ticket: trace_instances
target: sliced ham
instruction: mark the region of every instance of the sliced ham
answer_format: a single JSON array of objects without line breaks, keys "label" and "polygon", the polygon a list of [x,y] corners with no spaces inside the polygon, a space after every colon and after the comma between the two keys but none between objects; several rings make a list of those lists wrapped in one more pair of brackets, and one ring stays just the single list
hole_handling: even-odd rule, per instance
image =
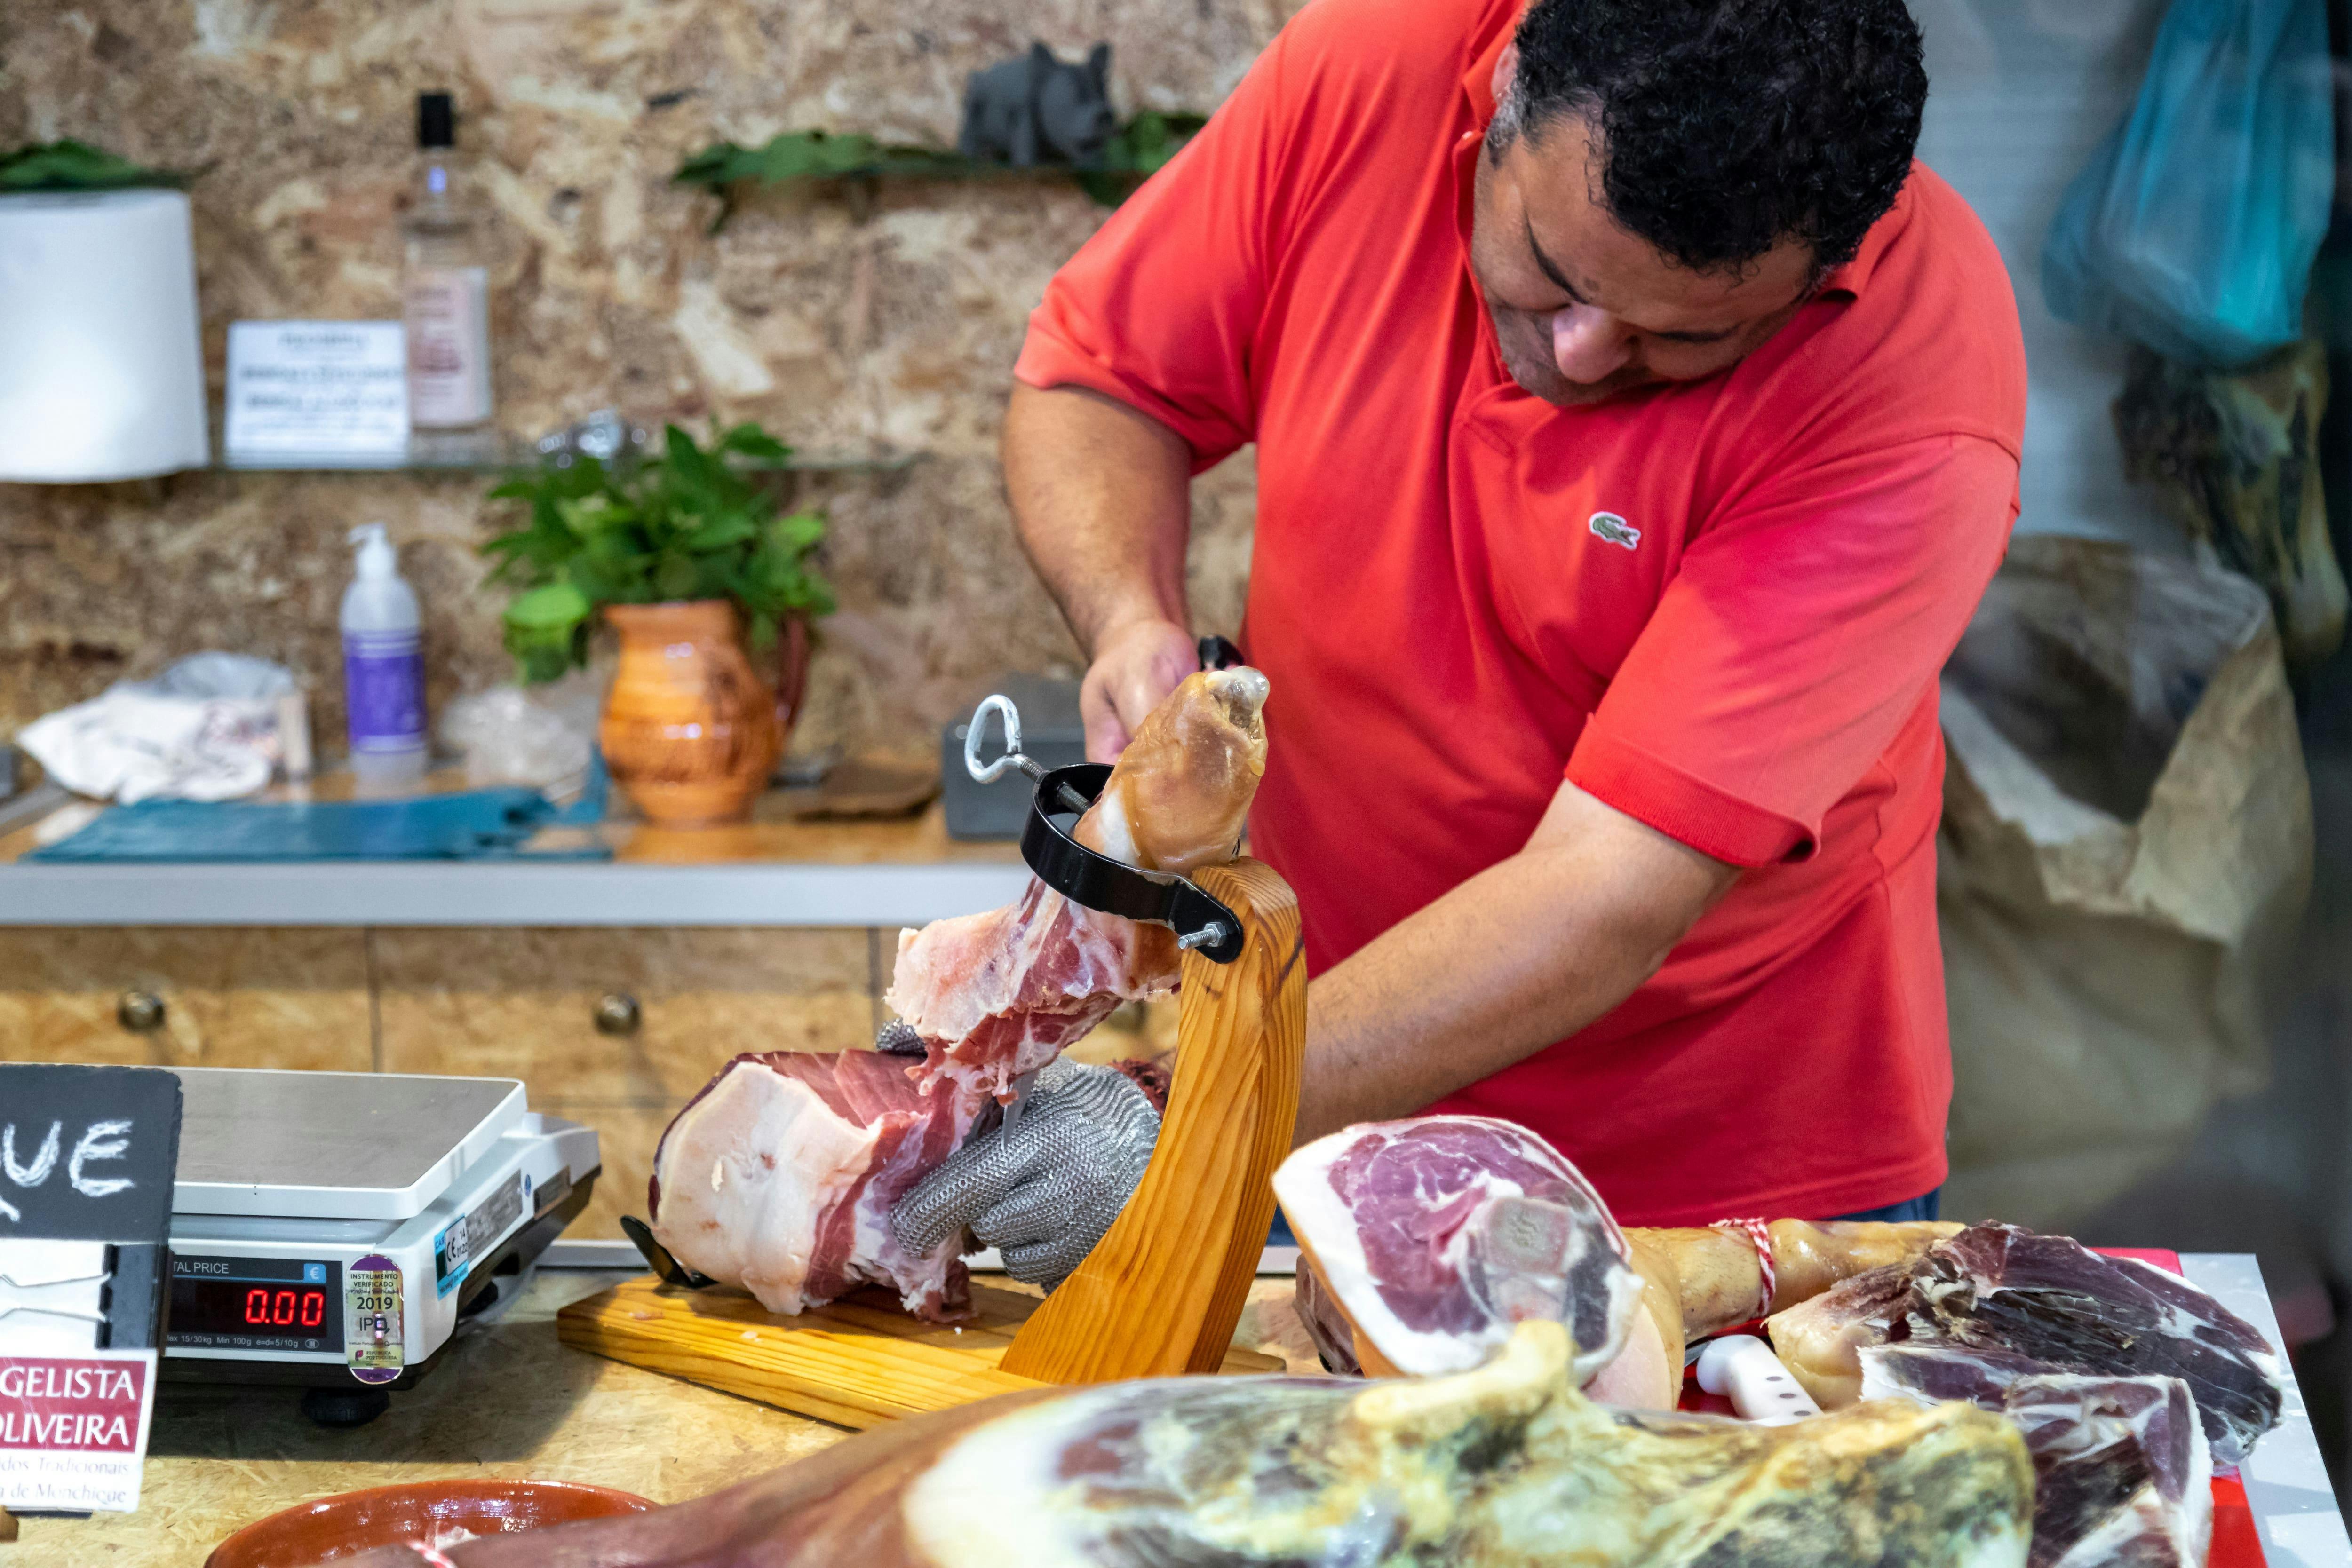
[{"label": "sliced ham", "polygon": [[1969,1228],[1909,1262],[1858,1275],[1822,1295],[1776,1314],[1766,1326],[1782,1360],[1826,1410],[1851,1403],[1864,1393],[1864,1356],[1870,1347],[1890,1343],[1971,1353],[1982,1366],[2013,1367],[2021,1357],[2042,1373],[2107,1377],[2179,1377],[2192,1394],[2215,1462],[2237,1464],[2280,1418],[2285,1377],[2278,1354],[2258,1330],[2185,1280],[2137,1260],[2103,1257],[2069,1239],[1993,1223]]},{"label": "sliced ham", "polygon": [[[947,1081],[1009,1099],[1013,1079],[1045,1064],[1124,1001],[1164,996],[1175,989],[1180,955],[1171,932],[1076,906],[1034,880],[1019,902],[1003,908],[902,932],[887,1001],[927,1046],[923,1082]],[[1193,674],[1145,718],[1096,802],[1073,832],[1081,844],[1129,865],[1181,873],[1234,858],[1265,758],[1265,676],[1241,667]]]},{"label": "sliced ham", "polygon": [[2018,1425],[2037,1473],[2029,1568],[2204,1568],[2212,1525],[2211,1456],[2190,1386],[2178,1376],[2097,1376],[2047,1371],[2031,1358],[2006,1351],[1886,1343],[1860,1351],[1860,1393],[1864,1399],[1907,1398],[1924,1405],[1959,1399],[2003,1415]]},{"label": "sliced ham", "polygon": [[922,1255],[899,1246],[888,1221],[896,1200],[960,1145],[990,1103],[984,1094],[947,1082],[926,1093],[910,1080],[908,1060],[860,1051],[832,1054],[776,1052],[740,1056],[729,1063],[676,1117],[656,1149],[649,1197],[655,1235],[681,1264],[721,1282],[742,1286],[771,1311],[792,1315],[868,1282],[894,1288],[909,1312],[945,1322],[969,1312],[969,1288],[957,1236]]},{"label": "sliced ham", "polygon": [[1019,902],[998,909],[901,932],[894,982],[885,999],[922,1036],[929,1051],[922,1075],[1005,1094],[1013,1077],[1047,1063],[1124,1002],[1165,997],[1175,990],[1179,956],[1170,931],[1079,907],[1033,879]]}]

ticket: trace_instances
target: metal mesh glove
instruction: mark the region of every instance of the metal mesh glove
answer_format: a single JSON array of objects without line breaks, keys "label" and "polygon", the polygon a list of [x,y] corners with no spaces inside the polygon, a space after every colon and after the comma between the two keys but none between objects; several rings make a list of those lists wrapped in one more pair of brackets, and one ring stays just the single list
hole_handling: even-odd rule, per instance
[{"label": "metal mesh glove", "polygon": [[974,1137],[899,1200],[892,1211],[892,1226],[902,1247],[926,1253],[965,1227],[981,1244],[997,1247],[1012,1278],[1052,1289],[1074,1270],[1106,1233],[1143,1176],[1158,1135],[1160,1117],[1142,1090],[1114,1068],[1083,1065],[1058,1058],[1037,1073],[1018,1124],[1008,1132],[1001,1124]]}]

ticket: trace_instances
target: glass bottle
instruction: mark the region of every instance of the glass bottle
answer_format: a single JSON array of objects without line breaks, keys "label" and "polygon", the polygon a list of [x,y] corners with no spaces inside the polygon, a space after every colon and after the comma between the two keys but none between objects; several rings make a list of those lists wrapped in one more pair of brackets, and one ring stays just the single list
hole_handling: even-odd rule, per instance
[{"label": "glass bottle", "polygon": [[419,173],[416,197],[404,226],[404,298],[411,425],[419,432],[463,432],[487,427],[492,413],[488,320],[488,273],[486,227],[467,197],[454,145],[454,111],[448,92],[427,92],[418,98]]}]

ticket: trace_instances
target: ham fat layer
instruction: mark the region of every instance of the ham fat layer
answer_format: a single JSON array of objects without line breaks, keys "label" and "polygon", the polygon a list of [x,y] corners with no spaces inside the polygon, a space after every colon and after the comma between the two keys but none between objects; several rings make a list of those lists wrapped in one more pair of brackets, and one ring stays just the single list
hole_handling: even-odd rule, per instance
[{"label": "ham fat layer", "polygon": [[888,1222],[896,1200],[961,1144],[986,1103],[985,1097],[948,1083],[924,1093],[910,1081],[907,1061],[865,1051],[834,1054],[774,1052],[736,1057],[674,1120],[656,1151],[650,1197],[655,1235],[680,1263],[722,1282],[741,1285],[771,1311],[792,1315],[868,1282],[895,1288],[908,1311],[935,1322],[967,1314],[970,1291],[957,1237],[921,1255],[899,1246]]}]

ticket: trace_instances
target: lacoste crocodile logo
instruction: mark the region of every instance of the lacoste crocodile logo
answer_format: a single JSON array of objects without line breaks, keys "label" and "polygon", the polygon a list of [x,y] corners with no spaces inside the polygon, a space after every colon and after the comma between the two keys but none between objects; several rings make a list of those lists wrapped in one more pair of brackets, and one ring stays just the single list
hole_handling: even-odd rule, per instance
[{"label": "lacoste crocodile logo", "polygon": [[1589,523],[1590,531],[1601,539],[1622,547],[1630,551],[1638,547],[1642,535],[1641,530],[1628,524],[1622,517],[1607,511],[1600,511],[1591,515]]}]

